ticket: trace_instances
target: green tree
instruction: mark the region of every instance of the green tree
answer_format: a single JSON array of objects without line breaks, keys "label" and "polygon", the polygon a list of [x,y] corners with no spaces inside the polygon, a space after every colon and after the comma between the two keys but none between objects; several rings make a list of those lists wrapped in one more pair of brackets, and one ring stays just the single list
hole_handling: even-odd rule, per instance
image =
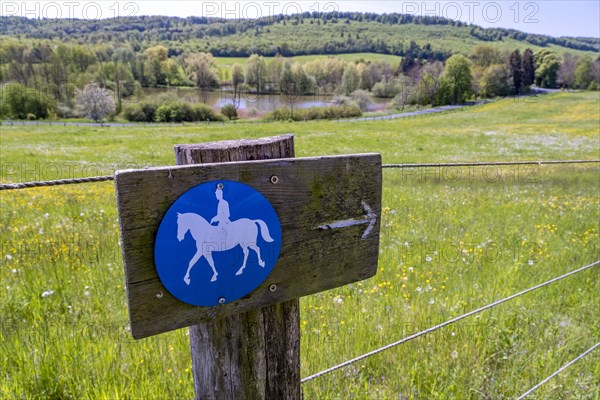
[{"label": "green tree", "polygon": [[292,71],[292,64],[288,61],[283,64],[280,84],[280,90],[283,96],[283,100],[289,105],[291,118],[293,118],[294,114],[294,107],[298,100],[298,96],[300,93]]},{"label": "green tree", "polygon": [[360,79],[359,88],[365,90],[370,91],[376,83],[382,80],[382,74],[380,70],[380,66],[378,64],[371,62],[366,63],[361,63],[357,65],[357,72],[359,73]]},{"label": "green tree", "polygon": [[189,78],[195,83],[197,87],[204,91],[207,90],[213,90],[220,86],[220,82],[218,70],[215,64],[212,54],[208,53],[193,53],[185,58],[186,70]]},{"label": "green tree", "polygon": [[496,64],[488,67],[484,72],[481,79],[481,94],[485,97],[508,96],[511,90],[511,81],[507,67],[503,64]]},{"label": "green tree", "polygon": [[224,116],[230,120],[233,120],[238,118],[237,107],[230,103],[221,107],[221,112]]},{"label": "green tree", "polygon": [[284,60],[280,55],[278,55],[270,61],[267,67],[266,78],[266,83],[271,89],[275,89],[279,86],[282,76]]},{"label": "green tree", "polygon": [[499,64],[502,62],[502,58],[498,50],[488,45],[477,45],[473,50],[470,57],[475,67],[479,67],[483,69],[495,64]]},{"label": "green tree", "polygon": [[50,114],[54,112],[56,105],[54,100],[40,91],[28,88],[24,85],[18,83],[6,85],[3,89],[5,92],[3,101],[8,109],[10,115],[15,118],[22,119],[26,119],[30,113],[37,118],[48,118]]},{"label": "green tree", "polygon": [[147,65],[146,70],[148,82],[153,86],[164,85],[167,83],[166,79],[167,77],[164,71],[163,63],[168,59],[168,49],[161,45],[148,48],[143,52],[146,57],[146,63]]},{"label": "green tree", "polygon": [[575,73],[575,83],[578,88],[585,89],[589,88],[594,79],[593,70],[593,62],[591,56],[586,55],[579,58],[576,68]]},{"label": "green tree", "polygon": [[556,87],[557,72],[560,66],[560,63],[555,53],[548,49],[542,49],[534,54],[536,66],[536,85],[546,88],[552,88]]},{"label": "green tree", "polygon": [[353,92],[359,87],[360,79],[355,63],[348,63],[345,67],[343,73],[341,81],[340,90],[339,88],[340,93],[345,95],[349,95]]},{"label": "green tree", "polygon": [[302,95],[312,93],[314,89],[315,85],[314,78],[310,77],[306,74],[302,65],[298,62],[294,62],[291,66],[292,79],[294,80],[298,93]]},{"label": "green tree", "polygon": [[442,80],[441,89],[441,93],[444,103],[458,104],[466,101],[473,93],[473,80],[471,70],[471,63],[467,58],[461,55],[453,55],[447,60]]},{"label": "green tree", "polygon": [[233,91],[233,104],[236,110],[239,108],[241,100],[241,89],[245,79],[243,67],[239,64],[235,63],[231,68],[231,72]]},{"label": "green tree", "polygon": [[246,73],[245,79],[247,84],[256,87],[257,93],[262,93],[264,89],[265,82],[266,76],[266,65],[263,57],[256,54],[252,54],[247,62]]},{"label": "green tree", "polygon": [[359,89],[355,91],[350,95],[350,99],[359,107],[361,111],[367,111],[368,107],[373,103],[371,96],[368,92],[364,90]]}]

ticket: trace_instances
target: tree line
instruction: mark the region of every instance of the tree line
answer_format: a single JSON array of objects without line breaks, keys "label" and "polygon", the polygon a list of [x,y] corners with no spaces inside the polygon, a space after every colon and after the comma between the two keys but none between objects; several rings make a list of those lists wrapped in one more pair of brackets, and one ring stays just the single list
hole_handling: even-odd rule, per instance
[{"label": "tree line", "polygon": [[[168,47],[157,45],[138,52],[127,46],[114,47],[109,45],[96,48],[77,45],[52,45],[42,42],[30,45],[14,40],[0,43],[0,82],[3,92],[0,114],[17,118],[45,118],[52,116],[67,118],[82,115],[76,93],[91,83],[111,94],[114,99],[113,115],[124,112],[123,101],[134,96],[140,97],[143,87],[193,86],[202,91],[212,91],[223,87],[232,92],[236,111],[242,93],[279,94],[289,100],[290,117],[293,117],[295,100],[298,96],[317,94],[337,96],[339,104],[367,109],[369,96],[391,98],[391,107],[402,109],[408,104],[429,105],[457,104],[470,99],[524,94],[532,84],[548,88],[561,87],[572,89],[598,89],[600,85],[600,60],[585,56],[580,57],[567,53],[560,57],[549,49],[502,52],[488,45],[478,45],[468,57],[457,54],[442,60],[429,56],[427,45],[423,49],[413,41],[408,47],[406,55],[397,66],[383,61],[358,60],[347,63],[336,57],[323,57],[303,63],[280,56],[269,58],[256,54],[251,55],[244,64],[235,64],[228,68],[219,68],[212,54],[203,52],[185,52],[181,54],[170,54]],[[190,110],[169,100],[171,105],[157,114],[147,110],[157,109],[162,105],[152,101],[130,106],[126,113],[132,120],[159,121],[205,118],[207,110]],[[236,117],[230,109],[229,115]]]},{"label": "tree line", "polygon": [[[528,34],[513,29],[495,28],[484,28],[441,17],[391,13],[383,14],[333,11],[329,12],[306,12],[301,14],[268,16],[255,19],[223,19],[219,18],[148,16],[109,18],[98,20],[66,19],[32,19],[14,16],[4,16],[0,25],[0,35],[33,39],[43,39],[95,45],[112,42],[129,43],[136,53],[150,44],[163,43],[167,45],[170,56],[189,50],[211,52],[214,56],[231,57],[247,57],[254,53],[266,56],[280,54],[284,56],[366,52],[404,56],[404,45],[396,44],[392,45],[389,36],[381,34],[386,26],[404,25],[427,26],[451,26],[473,38],[485,41],[498,41],[512,39],[538,46],[556,45],[575,50],[600,52],[600,38],[563,37],[557,38],[544,35]],[[290,26],[313,25],[313,31],[299,30],[296,38],[285,43],[277,43],[277,37],[258,43],[256,39],[270,34],[272,30],[285,25]],[[340,26],[340,37],[330,37],[324,42],[310,37],[326,25]],[[237,38],[233,42],[219,39],[233,37]],[[375,30],[368,29],[377,23]],[[351,26],[357,29],[344,29]]]}]

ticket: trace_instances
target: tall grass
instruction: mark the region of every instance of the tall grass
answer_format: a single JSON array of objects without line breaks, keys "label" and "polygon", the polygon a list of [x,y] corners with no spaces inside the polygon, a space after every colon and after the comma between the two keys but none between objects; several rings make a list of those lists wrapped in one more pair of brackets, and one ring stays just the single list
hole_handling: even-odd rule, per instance
[{"label": "tall grass", "polygon": [[[373,278],[301,300],[302,376],[310,374],[596,260],[599,253],[600,192],[597,165],[398,170],[385,170],[379,273]],[[194,397],[189,345],[185,329],[137,341],[130,338],[113,187],[111,183],[82,185],[0,192],[2,251],[0,255],[0,398],[139,398],[150,399]],[[298,156],[380,151],[385,162],[579,158],[598,158],[598,99],[596,94],[565,94],[539,98],[535,104],[507,100],[459,112],[405,120],[350,123],[311,123],[233,124],[186,127],[136,128],[2,127],[2,182],[105,173],[118,166],[173,164],[172,144],[295,132]],[[596,267],[468,319],[303,385],[306,399],[499,399],[516,397],[596,342],[599,336],[600,283]],[[533,398],[599,398],[600,362],[596,351],[541,388]]]}]

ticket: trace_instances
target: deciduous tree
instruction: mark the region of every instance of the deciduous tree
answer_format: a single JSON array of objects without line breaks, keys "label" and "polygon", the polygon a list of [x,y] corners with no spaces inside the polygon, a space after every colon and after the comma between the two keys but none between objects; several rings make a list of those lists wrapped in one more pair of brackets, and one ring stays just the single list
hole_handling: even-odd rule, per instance
[{"label": "deciduous tree", "polygon": [[445,103],[457,104],[462,103],[472,96],[473,92],[473,80],[471,70],[471,64],[469,60],[462,55],[454,55],[447,60],[442,81],[441,94]]},{"label": "deciduous tree", "polygon": [[535,53],[536,73],[536,85],[546,88],[552,88],[556,87],[556,83],[557,73],[560,66],[560,63],[555,53],[548,49],[542,49]]},{"label": "deciduous tree", "polygon": [[[513,94],[519,95],[522,93],[523,85],[523,75],[522,60],[520,52],[517,48],[510,54],[509,59],[509,70],[512,82],[513,90]],[[496,77],[498,77],[499,70],[496,70]],[[488,78],[492,78],[489,75]]]},{"label": "deciduous tree", "polygon": [[107,90],[101,87],[96,83],[89,83],[82,89],[76,89],[76,97],[79,108],[87,117],[97,122],[101,121],[108,115],[115,111],[115,104],[113,94]]},{"label": "deciduous tree", "polygon": [[256,87],[257,93],[263,93],[266,76],[266,65],[263,57],[256,54],[252,54],[249,59],[247,65],[246,70],[246,74],[245,78],[247,84]]},{"label": "deciduous tree", "polygon": [[197,87],[204,91],[207,90],[213,90],[220,86],[220,81],[218,71],[215,65],[213,56],[209,53],[193,53],[186,57],[185,61],[186,65],[186,70],[189,78],[195,83]]}]

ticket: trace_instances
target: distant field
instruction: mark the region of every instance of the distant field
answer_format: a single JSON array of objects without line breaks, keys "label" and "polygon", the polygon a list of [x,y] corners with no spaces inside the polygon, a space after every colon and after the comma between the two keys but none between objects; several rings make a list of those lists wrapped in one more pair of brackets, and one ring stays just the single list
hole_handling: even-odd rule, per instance
[{"label": "distant field", "polygon": [[[284,59],[299,62],[303,64],[316,59],[322,59],[330,57],[334,57],[342,60],[346,62],[354,62],[362,59],[366,61],[384,61],[394,67],[398,67],[403,57],[398,56],[378,54],[374,53],[354,53],[350,54],[322,55],[297,56],[293,57],[284,57]],[[221,70],[224,79],[230,79],[230,71],[231,66],[237,63],[245,66],[248,60],[248,57],[215,57],[215,63]],[[267,63],[275,57],[263,57]]]},{"label": "distant field", "polygon": [[[385,170],[380,261],[377,277],[301,300],[302,377],[595,261],[600,253],[600,166],[594,165],[556,167],[552,166],[403,170]],[[4,295],[0,299],[0,398],[193,398],[193,382],[186,329],[138,341],[131,340],[129,333],[113,184],[102,183],[0,193],[2,249],[0,256],[0,282]],[[381,152],[384,163],[501,160],[600,159],[600,100],[597,93],[562,93],[525,99],[510,99],[443,114],[390,121],[290,123],[251,123],[113,128],[37,126],[1,126],[2,182],[112,173],[114,168],[174,164],[173,144],[295,133],[297,157],[366,152]],[[597,315],[600,308],[600,282],[597,267],[304,385],[305,399],[513,399],[597,342],[600,335]],[[597,350],[542,387],[533,399],[598,399],[600,364]]]}]

